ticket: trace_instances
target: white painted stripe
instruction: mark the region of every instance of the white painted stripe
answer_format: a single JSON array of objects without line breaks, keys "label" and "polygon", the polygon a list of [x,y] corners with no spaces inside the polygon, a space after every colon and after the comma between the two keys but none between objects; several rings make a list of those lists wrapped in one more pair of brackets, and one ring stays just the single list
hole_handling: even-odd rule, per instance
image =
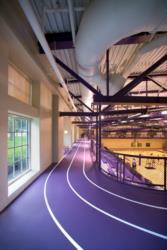
[{"label": "white painted stripe", "polygon": [[[83,249],[67,232],[63,227],[55,216],[51,209],[51,208],[48,201],[47,194],[47,184],[50,177],[56,168],[61,162],[68,154],[69,154],[70,150],[66,155],[61,158],[61,159],[56,165],[50,172],[47,177],[44,185],[44,198],[46,206],[51,217],[54,222],[59,229],[71,244],[78,250],[83,250]],[[79,144],[75,153],[71,161],[70,165],[71,167],[71,163],[72,164],[77,152],[79,148],[80,144]]]},{"label": "white painted stripe", "polygon": [[84,166],[83,169],[83,174],[88,181],[93,185],[99,189],[111,195],[124,200],[140,205],[156,209],[165,210],[167,210],[167,207],[158,206],[147,203],[140,202],[136,200],[130,199],[126,197],[119,195],[108,190],[98,185],[89,178],[86,173],[85,168]]},{"label": "white painted stripe", "polygon": [[[99,212],[109,217],[126,225],[139,230],[141,231],[157,237],[167,240],[167,236],[156,232],[148,229],[129,222],[113,215],[101,209],[90,202],[81,196],[73,187],[70,182],[69,178],[69,174],[72,164],[71,162],[67,170],[66,176],[68,184],[71,189],[79,199],[83,201],[84,203],[93,208]],[[85,169],[85,146],[84,149],[84,155],[83,166]]]}]

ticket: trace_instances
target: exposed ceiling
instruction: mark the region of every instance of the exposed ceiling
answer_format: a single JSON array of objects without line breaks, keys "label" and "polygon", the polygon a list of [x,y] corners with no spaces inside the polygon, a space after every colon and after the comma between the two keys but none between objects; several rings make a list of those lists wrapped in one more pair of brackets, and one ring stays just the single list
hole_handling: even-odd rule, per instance
[{"label": "exposed ceiling", "polygon": [[[73,11],[73,23],[71,23],[69,6],[67,0],[31,0],[34,11],[43,30],[44,34],[56,34],[69,32],[72,34],[74,28],[76,34],[78,30],[83,14],[88,7],[91,1],[87,0],[71,0]],[[119,43],[111,47],[109,51],[109,74],[121,74],[125,67],[130,61],[133,55],[140,49],[144,42],[152,39],[157,34],[154,34],[150,39],[149,34],[142,34],[136,38],[138,39]],[[151,73],[153,81],[149,79],[143,81],[131,91],[131,95],[136,96],[167,96],[167,61]],[[131,71],[131,76],[135,76],[139,75],[158,60],[164,55],[167,54],[167,45],[163,45],[157,49],[155,49],[142,55]],[[75,48],[71,47],[62,49],[56,49],[56,42],[52,53],[62,61],[74,71],[77,72],[77,65],[75,55]],[[61,68],[60,69],[61,73],[67,82],[68,89],[76,96],[81,96],[81,88],[79,82],[70,82],[72,78],[71,75]],[[54,81],[59,82],[55,75],[44,54],[39,54],[39,57],[49,76]],[[106,55],[103,55],[99,67],[102,74],[106,76]],[[112,109],[127,108],[126,105],[121,106],[116,104]],[[82,110],[82,106],[76,99],[74,103],[75,103],[80,110]],[[132,79],[128,78],[125,85],[129,83]]]}]

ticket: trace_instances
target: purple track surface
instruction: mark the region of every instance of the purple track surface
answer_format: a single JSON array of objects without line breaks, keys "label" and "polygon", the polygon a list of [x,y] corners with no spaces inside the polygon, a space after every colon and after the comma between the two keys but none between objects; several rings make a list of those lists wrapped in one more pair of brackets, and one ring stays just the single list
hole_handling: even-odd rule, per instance
[{"label": "purple track surface", "polygon": [[[109,178],[103,174],[93,165],[88,141],[81,141],[74,145],[72,149],[52,173],[49,178],[46,187],[46,192],[48,203],[53,214],[65,230],[81,247],[80,249],[91,250],[106,250],[110,249],[114,250],[121,249],[121,250],[142,249],[152,250],[156,249],[167,250],[167,210],[151,208],[124,200],[107,193],[93,185],[86,179],[83,173],[83,163],[85,155],[85,169],[87,177],[100,186],[112,192],[130,199],[151,204],[156,206],[167,207],[167,193],[151,190],[147,190],[119,183]],[[39,178],[0,215],[0,250],[66,250],[75,248],[60,230],[54,222],[49,213],[44,200],[44,187],[46,179],[51,169],[49,169],[44,173]],[[139,226],[139,227],[159,234],[165,236],[165,239],[160,237],[138,229],[131,226],[131,224]],[[126,224],[113,218],[117,218],[127,222]],[[116,217],[107,217],[106,213]],[[67,174],[68,178],[69,184],[67,181]],[[70,188],[69,182],[72,188]]]}]

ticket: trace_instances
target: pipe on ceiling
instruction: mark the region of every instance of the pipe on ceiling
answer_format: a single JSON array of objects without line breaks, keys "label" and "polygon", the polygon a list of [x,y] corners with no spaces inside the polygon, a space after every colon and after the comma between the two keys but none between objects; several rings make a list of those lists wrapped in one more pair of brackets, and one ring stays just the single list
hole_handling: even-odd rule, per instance
[{"label": "pipe on ceiling", "polygon": [[77,110],[69,93],[67,87],[61,74],[57,66],[54,58],[49,47],[45,37],[43,33],[42,29],[38,21],[31,5],[29,1],[27,0],[19,0],[20,5],[32,28],[37,38],[41,45],[50,64],[63,87],[69,99],[74,110],[77,111]]},{"label": "pipe on ceiling", "polygon": [[[158,31],[167,31],[167,1],[161,0],[142,0],[138,1],[130,0],[102,0],[94,0],[84,14],[76,38],[76,58],[78,65],[79,74],[87,80],[91,84],[100,88],[102,93],[105,92],[106,81],[105,76],[102,75],[99,70],[99,64],[104,53],[113,45],[122,39],[141,32],[146,32],[155,33]],[[110,95],[114,94],[122,88],[125,82],[125,79],[123,75],[110,75]],[[88,105],[90,105],[92,98],[92,94],[82,85],[82,91],[83,101]],[[153,47],[155,48],[161,43],[157,40],[159,42],[154,42],[152,46],[147,45],[144,52],[144,46],[139,53],[140,54],[150,51]]]}]

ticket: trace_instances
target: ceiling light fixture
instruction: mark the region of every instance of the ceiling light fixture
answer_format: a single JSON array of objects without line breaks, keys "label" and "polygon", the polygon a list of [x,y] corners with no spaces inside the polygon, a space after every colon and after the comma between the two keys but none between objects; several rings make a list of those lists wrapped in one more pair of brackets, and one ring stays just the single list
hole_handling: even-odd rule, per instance
[{"label": "ceiling light fixture", "polygon": [[165,111],[161,111],[162,116],[163,115],[167,115],[167,110],[163,110]]}]

